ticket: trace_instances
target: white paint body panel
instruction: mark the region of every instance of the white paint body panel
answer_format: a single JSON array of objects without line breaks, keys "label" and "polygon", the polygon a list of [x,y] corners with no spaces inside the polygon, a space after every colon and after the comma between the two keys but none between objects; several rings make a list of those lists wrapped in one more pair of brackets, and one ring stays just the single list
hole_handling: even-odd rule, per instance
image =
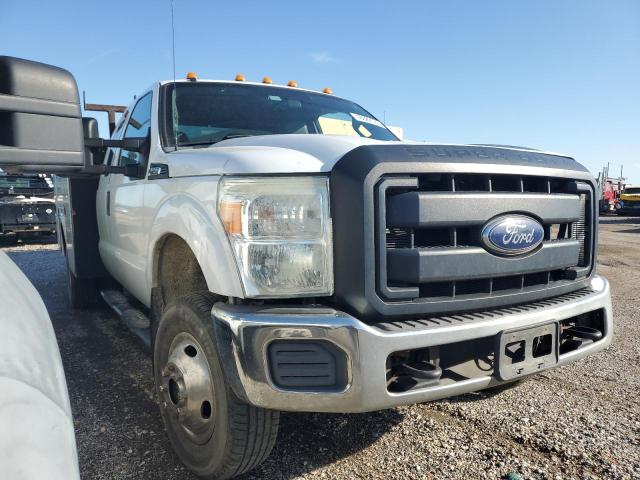
[{"label": "white paint body panel", "polygon": [[3,332],[0,338],[0,423],[0,468],[2,478],[13,479],[52,479],[56,480],[79,479],[79,475],[73,423],[63,368],[54,332],[45,307],[37,291],[17,267],[4,253],[0,253],[0,304],[9,306],[0,316]]},{"label": "white paint body panel", "polygon": [[269,135],[229,139],[206,148],[180,150],[167,156],[171,158],[170,171],[172,176],[206,175],[217,174],[236,174],[311,173],[330,172],[337,161],[348,152],[362,145],[389,144],[388,142],[336,135],[287,134],[289,135]]}]

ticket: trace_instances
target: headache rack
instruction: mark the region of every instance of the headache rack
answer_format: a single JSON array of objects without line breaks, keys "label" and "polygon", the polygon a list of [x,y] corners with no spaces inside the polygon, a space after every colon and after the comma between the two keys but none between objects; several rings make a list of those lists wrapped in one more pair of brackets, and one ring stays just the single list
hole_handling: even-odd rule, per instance
[{"label": "headache rack", "polygon": [[[427,173],[407,176],[387,176],[380,179],[375,188],[377,252],[377,294],[387,302],[423,302],[436,304],[453,300],[483,300],[509,295],[539,292],[541,297],[548,296],[550,292],[587,276],[591,272],[594,212],[592,187],[587,183],[571,179],[499,174],[474,174]],[[529,254],[507,258],[488,253],[481,244],[481,229],[491,218],[508,213],[516,213],[530,216],[543,224],[545,233],[541,246]],[[475,306],[471,301],[466,308]]]}]

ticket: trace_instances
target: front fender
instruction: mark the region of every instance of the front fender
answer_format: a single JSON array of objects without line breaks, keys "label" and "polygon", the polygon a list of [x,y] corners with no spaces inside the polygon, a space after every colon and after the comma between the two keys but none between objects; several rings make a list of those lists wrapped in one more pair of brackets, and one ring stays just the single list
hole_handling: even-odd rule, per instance
[{"label": "front fender", "polygon": [[220,176],[214,177],[197,177],[161,180],[149,186],[145,194],[145,204],[156,213],[150,220],[150,229],[147,276],[148,298],[155,281],[158,262],[159,247],[166,236],[171,234],[179,236],[189,245],[201,268],[210,291],[219,295],[240,297],[244,296],[233,254],[223,227],[217,215],[217,192]]}]

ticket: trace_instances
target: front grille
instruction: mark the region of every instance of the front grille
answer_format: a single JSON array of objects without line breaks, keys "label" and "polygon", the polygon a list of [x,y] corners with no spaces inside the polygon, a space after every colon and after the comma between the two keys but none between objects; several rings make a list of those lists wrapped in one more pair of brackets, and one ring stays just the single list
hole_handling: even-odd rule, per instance
[{"label": "front grille", "polygon": [[[350,151],[333,166],[330,176],[335,288],[333,298],[336,306],[370,324],[393,319],[423,318],[448,312],[469,312],[536,301],[565,294],[588,286],[593,264],[595,237],[594,180],[586,169],[569,157],[515,148],[470,145],[396,144],[364,145]],[[505,213],[518,213],[538,219],[545,227],[543,245],[531,253],[507,260],[489,253],[480,244],[480,232],[487,221]]]},{"label": "front grille", "polygon": [[[466,174],[429,173],[404,177],[395,176],[383,177],[376,187],[376,217],[379,242],[377,272],[378,294],[388,302],[444,302],[454,300],[474,300],[526,293],[551,291],[556,287],[569,285],[589,273],[592,259],[593,192],[588,184],[570,179],[499,174]],[[509,258],[493,255],[483,248],[481,241],[481,229],[491,218],[508,213],[518,213],[535,218],[545,227],[544,240],[535,253]]]}]

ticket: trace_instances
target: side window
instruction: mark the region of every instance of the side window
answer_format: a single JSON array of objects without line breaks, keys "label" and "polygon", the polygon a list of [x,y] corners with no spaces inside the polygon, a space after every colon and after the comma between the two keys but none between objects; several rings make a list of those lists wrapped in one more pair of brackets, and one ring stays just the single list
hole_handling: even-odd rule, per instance
[{"label": "side window", "polygon": [[[119,159],[118,150],[114,148],[110,148],[108,151],[109,152],[107,157],[109,161],[105,163],[117,167]],[[124,120],[123,118],[118,124],[114,133],[112,134],[111,139],[118,140],[122,138],[124,127],[125,129]],[[126,117],[126,111],[123,117]]]},{"label": "side window", "polygon": [[[123,138],[145,138],[149,135],[151,118],[152,94],[148,93],[138,101],[133,110],[126,127]],[[141,164],[145,161],[143,153],[137,152],[129,151],[123,149],[120,154],[119,161],[119,165],[123,166],[131,164]]]}]

